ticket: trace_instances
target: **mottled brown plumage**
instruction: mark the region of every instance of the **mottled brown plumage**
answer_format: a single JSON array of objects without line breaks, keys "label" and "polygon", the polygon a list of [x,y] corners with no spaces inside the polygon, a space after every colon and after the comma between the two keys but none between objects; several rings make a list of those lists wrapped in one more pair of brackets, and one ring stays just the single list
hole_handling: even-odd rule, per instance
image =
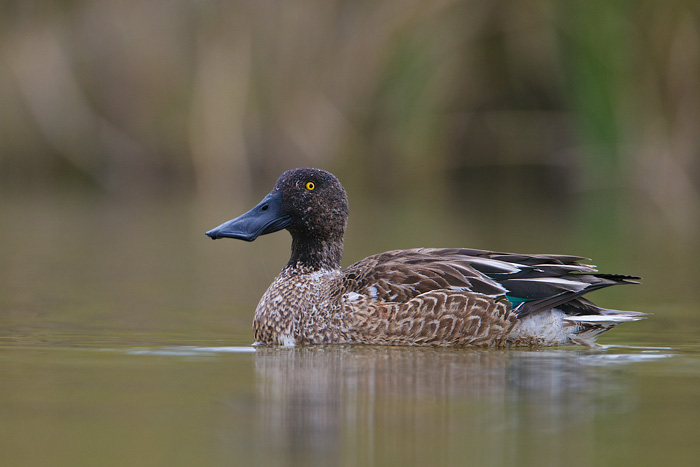
[{"label": "mottled brown plumage", "polygon": [[419,249],[391,251],[368,257],[343,270],[340,266],[348,209],[347,197],[341,184],[332,174],[316,169],[297,169],[283,173],[270,194],[251,211],[208,232],[211,238],[231,237],[251,241],[260,235],[286,228],[292,235],[292,254],[289,262],[262,297],[255,312],[254,331],[256,343],[290,345],[340,343],[355,344],[484,346],[590,344],[597,335],[622,322],[640,319],[641,313],[606,310],[583,298],[583,294],[607,286],[634,282],[638,277],[597,273],[592,266],[579,263],[585,258],[562,255],[525,255],[469,249]]},{"label": "mottled brown plumage", "polygon": [[404,345],[467,345],[482,346],[502,343],[518,319],[509,310],[509,303],[504,297],[497,300],[479,293],[444,289],[435,289],[420,293],[405,288],[400,298],[394,293],[398,288],[388,288],[390,295],[385,292],[374,293],[360,287],[355,274],[358,270],[364,271],[365,260],[344,271],[313,270],[302,267],[285,268],[263,296],[255,313],[254,325],[255,339],[258,343],[297,344],[349,343]]}]

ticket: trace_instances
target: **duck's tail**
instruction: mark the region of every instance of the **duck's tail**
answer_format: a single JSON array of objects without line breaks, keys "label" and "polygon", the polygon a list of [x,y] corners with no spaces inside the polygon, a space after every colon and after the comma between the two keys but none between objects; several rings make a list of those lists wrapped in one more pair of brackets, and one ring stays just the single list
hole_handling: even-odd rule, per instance
[{"label": "duck's tail", "polygon": [[[637,312],[606,309],[598,307],[588,300],[579,298],[575,303],[534,314],[529,314],[519,319],[508,339],[509,343],[513,345],[520,345],[539,346],[581,344],[587,346],[594,346],[596,337],[621,323],[642,320],[648,314]],[[589,311],[588,313],[581,313],[582,309]],[[572,308],[576,308],[576,312],[572,313]]]}]

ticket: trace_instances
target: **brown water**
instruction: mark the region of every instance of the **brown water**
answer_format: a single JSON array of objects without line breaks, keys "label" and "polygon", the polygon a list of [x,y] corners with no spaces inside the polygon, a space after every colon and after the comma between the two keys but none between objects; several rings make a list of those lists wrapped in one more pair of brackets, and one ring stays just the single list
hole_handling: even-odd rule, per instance
[{"label": "brown water", "polygon": [[460,246],[592,255],[605,271],[644,275],[645,285],[595,293],[594,298],[611,307],[655,313],[643,322],[626,324],[600,338],[603,348],[592,350],[571,347],[532,351],[352,347],[286,348],[250,348],[252,311],[262,292],[287,259],[290,238],[285,234],[265,237],[253,243],[207,240],[202,233],[246,207],[209,206],[186,200],[118,201],[63,195],[27,197],[7,196],[0,207],[0,466],[153,465],[535,465],[539,466],[696,465],[700,454],[700,314],[693,298],[700,273],[695,266],[696,251],[676,241],[663,248],[657,243],[611,239],[603,246],[528,225],[528,234],[489,234],[497,222],[486,218],[481,226],[463,226],[437,211],[412,218],[399,208],[394,216],[370,206],[355,207],[351,220],[345,264],[390,247]]}]

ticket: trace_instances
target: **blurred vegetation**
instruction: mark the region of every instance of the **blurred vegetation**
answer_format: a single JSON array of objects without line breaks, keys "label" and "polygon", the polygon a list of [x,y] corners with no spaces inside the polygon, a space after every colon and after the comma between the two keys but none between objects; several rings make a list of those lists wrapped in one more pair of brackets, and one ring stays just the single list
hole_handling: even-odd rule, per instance
[{"label": "blurred vegetation", "polygon": [[700,4],[696,0],[652,1],[608,0],[526,0],[517,2],[476,0],[296,1],[68,0],[49,2],[0,2],[0,193],[79,185],[111,193],[193,192],[205,199],[258,196],[266,192],[282,170],[300,166],[319,166],[336,172],[350,189],[383,199],[407,198],[426,202],[468,200],[474,213],[528,198],[562,212],[577,211],[585,225],[588,211],[607,212],[597,223],[608,223],[639,205],[651,224],[660,222],[676,232],[697,234],[700,221]]}]

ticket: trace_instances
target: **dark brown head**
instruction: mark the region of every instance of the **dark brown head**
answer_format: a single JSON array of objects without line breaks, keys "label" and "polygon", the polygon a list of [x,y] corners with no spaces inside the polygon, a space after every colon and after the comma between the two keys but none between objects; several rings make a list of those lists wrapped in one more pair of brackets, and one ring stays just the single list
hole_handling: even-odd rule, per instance
[{"label": "dark brown head", "polygon": [[251,241],[259,236],[287,228],[293,238],[292,255],[288,266],[302,265],[316,269],[339,267],[342,254],[343,239],[348,217],[348,200],[344,189],[336,177],[330,173],[319,169],[304,168],[287,171],[281,175],[272,191],[255,207],[245,214],[205,233],[213,239],[228,237]]}]

